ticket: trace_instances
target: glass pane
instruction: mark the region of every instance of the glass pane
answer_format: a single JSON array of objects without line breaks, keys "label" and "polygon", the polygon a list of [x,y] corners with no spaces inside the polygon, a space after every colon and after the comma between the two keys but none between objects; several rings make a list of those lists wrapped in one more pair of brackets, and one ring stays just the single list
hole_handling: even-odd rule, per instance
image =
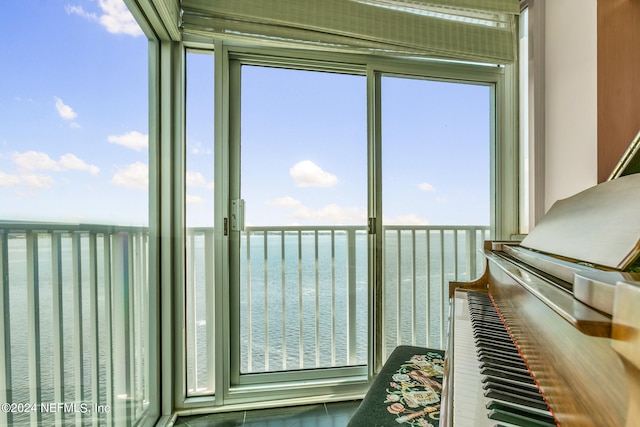
[{"label": "glass pane", "polygon": [[213,225],[214,221],[213,196],[214,174],[214,128],[213,124],[214,110],[214,54],[187,52],[186,121],[186,222],[187,226],[186,241],[186,287],[187,381],[187,390],[189,395],[210,394],[214,392],[214,305],[213,291],[214,281]]},{"label": "glass pane", "polygon": [[241,193],[246,205],[245,215],[246,227],[241,236],[240,275],[240,347],[242,373],[308,369],[367,364],[367,303],[367,182],[366,79],[360,76],[248,66],[242,67]]},{"label": "glass pane", "polygon": [[4,5],[4,15],[13,17],[0,28],[3,41],[0,45],[0,55],[3,59],[0,99],[0,199],[0,274],[1,288],[0,317],[4,354],[0,355],[0,402],[41,403],[39,410],[25,413],[0,413],[0,424],[30,425],[109,424],[132,423],[146,414],[150,398],[149,381],[148,284],[148,42],[121,0],[73,5],[57,2],[14,2]]},{"label": "glass pane", "polygon": [[471,280],[482,272],[482,264],[474,255],[488,233],[490,222],[490,86],[390,77],[382,77],[382,174],[384,241],[384,291],[385,347],[388,354],[396,345],[405,344],[444,348],[446,320],[445,306],[447,298],[445,291],[450,280]]}]

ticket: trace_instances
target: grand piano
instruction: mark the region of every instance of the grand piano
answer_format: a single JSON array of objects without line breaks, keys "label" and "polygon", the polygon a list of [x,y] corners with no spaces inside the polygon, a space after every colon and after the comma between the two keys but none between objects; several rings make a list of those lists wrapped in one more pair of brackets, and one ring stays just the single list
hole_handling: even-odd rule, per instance
[{"label": "grand piano", "polygon": [[556,202],[530,234],[520,242],[485,241],[486,268],[482,277],[472,282],[450,282],[449,342],[446,354],[440,425],[445,426],[621,426],[640,426],[640,245],[640,173],[620,175],[567,199]]}]

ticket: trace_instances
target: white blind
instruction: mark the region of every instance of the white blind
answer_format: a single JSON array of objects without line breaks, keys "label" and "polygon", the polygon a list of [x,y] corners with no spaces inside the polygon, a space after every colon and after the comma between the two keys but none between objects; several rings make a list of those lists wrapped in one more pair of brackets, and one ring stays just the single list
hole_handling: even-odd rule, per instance
[{"label": "white blind", "polygon": [[427,57],[501,64],[513,63],[517,50],[516,16],[519,12],[519,0],[182,0],[182,28],[185,33],[285,45],[289,46],[372,53],[386,55]]}]

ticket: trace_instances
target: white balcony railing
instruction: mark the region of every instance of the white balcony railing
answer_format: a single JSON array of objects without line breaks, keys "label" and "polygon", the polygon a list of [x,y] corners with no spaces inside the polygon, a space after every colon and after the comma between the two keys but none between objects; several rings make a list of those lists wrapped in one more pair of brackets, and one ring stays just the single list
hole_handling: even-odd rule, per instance
[{"label": "white balcony railing", "polygon": [[[19,404],[91,404],[92,411],[55,410],[21,413],[0,412],[0,425],[30,423],[116,425],[133,423],[144,415],[149,402],[148,351],[148,232],[147,228],[10,222],[0,222],[0,331],[0,402]],[[242,234],[240,269],[240,317],[241,373],[253,373],[365,365],[367,358],[367,298],[368,274],[367,235],[364,227],[250,227]],[[387,353],[400,343],[444,348],[446,286],[449,280],[471,280],[481,273],[483,267],[476,253],[488,235],[488,227],[389,226],[384,228],[384,342]],[[212,228],[188,228],[187,233],[186,315],[187,347],[187,386],[190,395],[214,393],[214,249]]]},{"label": "white balcony railing", "polygon": [[142,417],[148,405],[148,378],[146,367],[148,346],[147,319],[148,315],[147,278],[147,230],[142,228],[83,225],[67,225],[36,223],[0,222],[0,329],[4,333],[0,345],[0,402],[14,405],[0,412],[0,425],[68,425],[127,425]]},{"label": "white balcony railing", "polygon": [[[355,226],[292,226],[288,227],[247,227],[241,238],[240,283],[240,369],[242,373],[253,373],[365,365],[367,358],[367,293],[368,277],[366,228]],[[388,354],[399,343],[445,348],[446,285],[451,280],[471,280],[482,272],[482,260],[475,254],[489,236],[489,226],[387,226],[384,232],[384,343]],[[187,240],[188,267],[187,278],[188,390],[191,395],[212,393],[214,380],[213,335],[213,229],[189,229]]]}]

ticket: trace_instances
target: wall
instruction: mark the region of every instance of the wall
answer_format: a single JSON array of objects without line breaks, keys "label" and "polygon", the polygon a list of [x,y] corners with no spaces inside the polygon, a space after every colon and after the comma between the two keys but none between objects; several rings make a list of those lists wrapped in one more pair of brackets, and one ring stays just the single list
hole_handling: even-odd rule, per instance
[{"label": "wall", "polygon": [[598,178],[599,182],[605,181],[640,128],[640,0],[599,0],[597,10],[598,58],[597,64],[598,82]]},{"label": "wall", "polygon": [[552,0],[545,3],[545,193],[545,211],[557,200],[568,197],[597,183],[597,0]]}]

